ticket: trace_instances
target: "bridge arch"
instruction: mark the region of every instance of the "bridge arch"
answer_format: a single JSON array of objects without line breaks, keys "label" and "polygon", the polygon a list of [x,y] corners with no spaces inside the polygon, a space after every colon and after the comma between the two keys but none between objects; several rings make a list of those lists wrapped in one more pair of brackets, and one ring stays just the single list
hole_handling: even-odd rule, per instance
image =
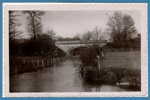
[{"label": "bridge arch", "polygon": [[87,49],[89,47],[87,46],[79,46],[74,48],[73,48],[69,50],[69,54],[72,56],[76,56],[82,53],[84,49]]},{"label": "bridge arch", "polygon": [[75,50],[75,51],[79,51],[75,49],[78,49],[86,48],[90,45],[96,44],[101,46],[106,45],[107,42],[105,41],[56,41],[55,45],[60,49],[62,50],[68,55],[73,54],[71,53]]}]

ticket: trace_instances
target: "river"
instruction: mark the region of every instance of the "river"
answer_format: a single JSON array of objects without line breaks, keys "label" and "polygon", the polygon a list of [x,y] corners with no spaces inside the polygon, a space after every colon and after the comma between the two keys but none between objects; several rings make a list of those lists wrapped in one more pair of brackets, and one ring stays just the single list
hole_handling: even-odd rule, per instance
[{"label": "river", "polygon": [[45,68],[37,71],[35,72],[25,73],[13,76],[11,79],[11,85],[10,83],[11,91],[14,92],[90,92],[107,91],[126,91],[116,86],[103,85],[99,86],[95,86],[84,83],[78,72],[79,62],[77,59],[68,59],[64,61],[61,61],[63,62],[57,64],[52,67]]}]

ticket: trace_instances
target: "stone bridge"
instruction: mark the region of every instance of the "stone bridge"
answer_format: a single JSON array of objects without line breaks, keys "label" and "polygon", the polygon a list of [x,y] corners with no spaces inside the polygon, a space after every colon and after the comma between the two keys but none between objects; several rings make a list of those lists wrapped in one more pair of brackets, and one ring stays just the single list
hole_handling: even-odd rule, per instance
[{"label": "stone bridge", "polygon": [[70,51],[76,48],[82,47],[86,47],[91,45],[95,45],[93,44],[98,45],[101,47],[105,45],[106,45],[107,41],[101,41],[103,40],[96,41],[92,40],[88,41],[83,41],[77,40],[73,41],[67,40],[69,41],[56,41],[55,45],[60,49],[64,51],[66,54],[70,54]]}]

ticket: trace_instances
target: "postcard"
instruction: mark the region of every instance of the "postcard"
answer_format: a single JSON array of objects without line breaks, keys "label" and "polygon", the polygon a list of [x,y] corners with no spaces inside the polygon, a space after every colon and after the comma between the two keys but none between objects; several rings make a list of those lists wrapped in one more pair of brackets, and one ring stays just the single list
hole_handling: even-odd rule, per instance
[{"label": "postcard", "polygon": [[148,96],[148,39],[147,34],[148,30],[147,19],[147,3],[73,3],[3,3],[3,52],[4,50],[3,57],[4,60],[3,65],[3,96],[6,97],[144,97]]}]

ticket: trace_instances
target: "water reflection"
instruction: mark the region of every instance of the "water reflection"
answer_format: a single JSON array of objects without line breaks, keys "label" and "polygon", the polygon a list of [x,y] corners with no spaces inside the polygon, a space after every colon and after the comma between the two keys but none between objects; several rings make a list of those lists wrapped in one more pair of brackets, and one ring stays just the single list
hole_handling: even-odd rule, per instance
[{"label": "water reflection", "polygon": [[124,91],[124,90],[119,88],[119,87],[105,85],[99,86],[94,86],[84,83],[78,72],[78,68],[80,64],[80,62],[76,59],[69,59],[64,61],[63,62],[53,66],[53,67],[43,69],[36,72],[28,73],[21,74],[16,76],[12,77],[11,84],[11,90],[15,92],[83,92],[107,91]]}]

